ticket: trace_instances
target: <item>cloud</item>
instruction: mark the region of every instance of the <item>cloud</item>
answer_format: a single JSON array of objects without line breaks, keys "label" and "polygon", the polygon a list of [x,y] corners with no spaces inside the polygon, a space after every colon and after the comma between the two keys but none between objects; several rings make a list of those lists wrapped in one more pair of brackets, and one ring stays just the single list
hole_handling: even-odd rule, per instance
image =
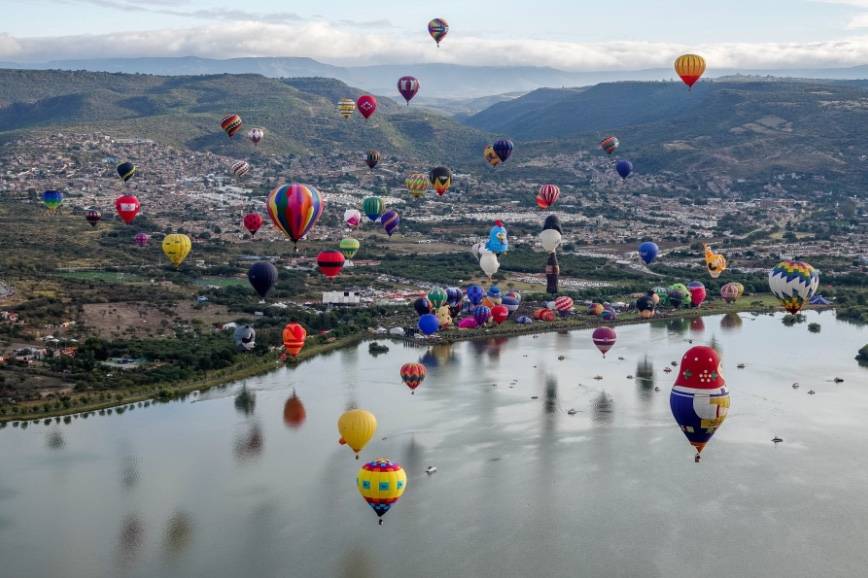
[{"label": "cloud", "polygon": [[252,20],[235,20],[231,23],[220,21],[189,28],[56,37],[20,38],[0,33],[0,59],[26,61],[104,57],[187,56],[222,58],[249,56],[305,56],[335,64],[362,64],[440,62],[476,65],[524,65],[547,66],[574,71],[607,70],[632,70],[670,66],[674,57],[688,50],[697,50],[706,56],[710,69],[731,68],[752,69],[765,68],[846,66],[868,63],[868,36],[855,36],[831,41],[796,43],[728,43],[689,47],[675,43],[626,41],[591,44],[515,38],[497,39],[468,36],[449,37],[439,50],[425,34],[414,37],[392,34],[389,30],[361,28],[352,24],[313,20],[264,22]]}]

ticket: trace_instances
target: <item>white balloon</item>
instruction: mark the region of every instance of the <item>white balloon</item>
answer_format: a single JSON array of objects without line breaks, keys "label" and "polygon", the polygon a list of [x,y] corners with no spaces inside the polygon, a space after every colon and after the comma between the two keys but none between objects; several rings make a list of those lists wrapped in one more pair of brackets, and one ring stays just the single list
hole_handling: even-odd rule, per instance
[{"label": "white balloon", "polygon": [[484,242],[478,242],[471,247],[471,252],[476,259],[479,260],[482,254],[482,253],[486,251]]},{"label": "white balloon", "polygon": [[480,266],[484,273],[490,278],[499,270],[499,263],[496,254],[486,250],[481,256],[480,261]]},{"label": "white balloon", "polygon": [[545,229],[539,235],[539,239],[545,251],[549,253],[553,252],[556,250],[562,239],[562,235],[557,230],[551,229]]}]

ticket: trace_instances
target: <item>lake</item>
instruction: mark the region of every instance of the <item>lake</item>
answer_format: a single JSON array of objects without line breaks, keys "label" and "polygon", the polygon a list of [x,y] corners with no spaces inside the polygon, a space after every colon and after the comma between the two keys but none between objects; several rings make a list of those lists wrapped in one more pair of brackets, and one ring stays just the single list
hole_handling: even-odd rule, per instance
[{"label": "lake", "polygon": [[[808,332],[807,322],[787,327],[780,316],[711,316],[696,322],[663,321],[617,328],[618,341],[604,360],[586,330],[421,348],[389,342],[390,352],[373,357],[363,344],[176,402],[107,415],[0,430],[0,577],[384,577],[530,577],[534,576],[721,577],[864,576],[868,558],[868,371],[853,359],[868,339],[868,329],[836,321],[833,312],[808,312],[807,320],[821,323],[821,333]],[[709,444],[700,463],[669,412],[669,392],[678,371],[663,371],[690,346],[688,340],[718,346],[732,402],[728,418]],[[361,459],[385,456],[403,465],[409,478],[406,493],[377,526],[377,517],[355,489],[355,477],[360,464],[347,447],[338,445],[337,418],[350,405],[368,409],[378,417],[379,429]],[[413,396],[399,378],[400,365],[423,358],[429,375]],[[236,407],[236,396],[243,385],[255,393],[255,407]]]}]

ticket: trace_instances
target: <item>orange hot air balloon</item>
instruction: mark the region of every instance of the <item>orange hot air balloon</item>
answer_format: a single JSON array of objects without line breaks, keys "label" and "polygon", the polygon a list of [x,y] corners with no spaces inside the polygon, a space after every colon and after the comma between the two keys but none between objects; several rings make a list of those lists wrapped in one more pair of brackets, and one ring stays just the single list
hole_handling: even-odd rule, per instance
[{"label": "orange hot air balloon", "polygon": [[303,326],[296,323],[289,323],[284,328],[282,336],[285,350],[293,358],[297,356],[303,348],[307,333]]},{"label": "orange hot air balloon", "polygon": [[694,54],[686,54],[677,58],[674,64],[675,71],[686,85],[690,88],[698,81],[705,71],[706,67],[705,61],[701,56]]}]

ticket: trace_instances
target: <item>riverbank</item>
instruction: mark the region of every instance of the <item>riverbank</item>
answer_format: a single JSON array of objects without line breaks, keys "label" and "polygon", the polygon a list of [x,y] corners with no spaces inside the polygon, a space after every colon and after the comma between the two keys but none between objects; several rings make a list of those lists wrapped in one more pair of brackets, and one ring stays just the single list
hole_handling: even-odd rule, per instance
[{"label": "riverbank", "polygon": [[[366,341],[399,341],[422,347],[477,339],[506,338],[530,334],[591,329],[600,326],[619,326],[679,319],[691,320],[699,317],[732,313],[766,314],[779,311],[778,302],[770,296],[758,297],[749,302],[735,303],[712,302],[700,309],[688,309],[665,311],[650,319],[641,318],[636,312],[621,314],[613,321],[603,321],[599,318],[582,313],[548,322],[540,321],[525,325],[509,322],[480,329],[466,330],[450,329],[422,339],[411,336],[402,337],[359,333],[329,342],[307,345],[296,358],[287,362],[291,367],[319,355]],[[82,414],[149,401],[168,401],[183,397],[195,391],[203,391],[239,380],[255,377],[273,371],[281,366],[278,353],[274,352],[261,357],[243,357],[240,362],[228,368],[210,372],[189,381],[170,384],[154,384],[123,390],[109,390],[110,399],[90,400],[95,392],[72,393],[62,407],[45,410],[44,401],[30,401],[5,407],[8,413],[0,416],[0,423],[25,420],[34,421],[70,415]]]}]

